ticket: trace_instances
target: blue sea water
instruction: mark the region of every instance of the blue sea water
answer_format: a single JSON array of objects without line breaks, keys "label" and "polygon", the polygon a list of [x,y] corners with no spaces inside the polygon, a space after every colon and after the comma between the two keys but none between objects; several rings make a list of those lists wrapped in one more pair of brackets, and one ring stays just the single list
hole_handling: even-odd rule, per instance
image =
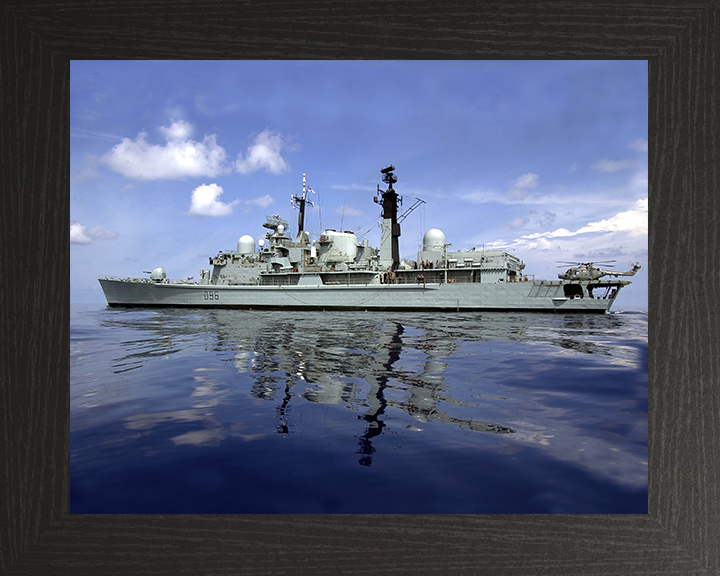
[{"label": "blue sea water", "polygon": [[583,315],[520,313],[409,313],[297,312],[182,309],[117,309],[96,305],[71,305],[71,513],[648,513],[648,362],[647,314],[641,312]]}]

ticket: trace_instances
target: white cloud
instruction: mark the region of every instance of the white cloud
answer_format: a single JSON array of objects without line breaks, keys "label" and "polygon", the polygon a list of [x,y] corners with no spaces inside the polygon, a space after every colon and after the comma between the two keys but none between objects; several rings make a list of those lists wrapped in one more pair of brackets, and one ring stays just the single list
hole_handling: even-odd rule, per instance
[{"label": "white cloud", "polygon": [[186,177],[215,176],[225,171],[226,151],[217,144],[215,135],[208,135],[200,142],[187,139],[191,131],[191,125],[182,120],[160,129],[168,141],[164,146],[146,143],[146,133],[142,131],[134,141],[126,138],[99,159],[99,160],[113,170],[129,178],[145,180],[166,179],[176,179]]},{"label": "white cloud", "polygon": [[579,232],[572,232],[564,228],[558,228],[557,230],[539,233],[535,233],[527,235],[522,236],[521,238],[531,240],[542,238],[552,238],[569,237],[574,236]]},{"label": "white cloud", "polygon": [[264,208],[271,205],[275,203],[274,199],[270,195],[266,194],[267,195],[253,199],[246,200],[244,203],[258,206]]},{"label": "white cloud", "polygon": [[603,172],[617,172],[615,171],[630,169],[635,167],[635,161],[630,159],[617,161],[602,159],[592,166],[593,169]]},{"label": "white cloud", "polygon": [[527,173],[514,180],[510,189],[506,191],[506,195],[519,199],[523,199],[530,195],[529,189],[536,187],[538,180],[538,175],[533,173]]},{"label": "white cloud", "polygon": [[577,231],[576,234],[580,234],[590,232],[613,232],[624,231],[628,232],[632,235],[648,235],[648,199],[643,199],[636,202],[633,209],[617,214],[609,219],[591,223]]},{"label": "white cloud", "polygon": [[78,223],[72,223],[70,229],[70,242],[74,244],[91,244],[94,238],[105,239],[112,239],[118,236],[117,232],[110,231],[99,225],[87,230],[86,227]]},{"label": "white cloud", "polygon": [[75,224],[71,224],[70,231],[70,242],[76,244],[88,244],[92,242],[92,238],[85,233],[85,227],[78,223],[73,223]]},{"label": "white cloud", "polygon": [[538,181],[538,175],[533,173],[529,173],[521,176],[513,181],[513,188],[531,188],[536,186]]},{"label": "white cloud", "polygon": [[165,136],[168,141],[183,140],[189,138],[192,133],[192,125],[186,121],[180,120],[181,121],[174,122],[168,127],[160,127],[160,132]]},{"label": "white cloud", "polygon": [[644,139],[639,139],[635,141],[629,146],[629,147],[639,151],[646,152],[648,152],[648,140]]},{"label": "white cloud", "polygon": [[562,207],[569,207],[574,210],[578,207],[609,210],[620,209],[627,204],[627,197],[638,197],[647,195],[647,180],[637,175],[628,185],[615,189],[609,189],[589,194],[585,186],[564,189],[561,193],[557,192],[540,194],[535,192],[525,197],[514,196],[489,190],[459,193],[455,197],[473,204],[499,204],[507,206],[538,206],[538,212],[529,214],[536,214],[544,217],[532,219],[538,224],[549,226],[553,222],[541,223],[552,218],[553,212],[546,209],[558,209]]},{"label": "white cloud", "polygon": [[589,223],[573,232],[563,228],[552,231],[527,235],[521,237],[518,242],[531,240],[565,238],[577,236],[583,234],[596,233],[626,232],[631,236],[642,236],[648,234],[648,199],[642,199],[637,201],[631,209],[617,214],[611,218]]},{"label": "white cloud", "polygon": [[99,225],[94,227],[87,231],[88,235],[94,238],[105,239],[112,239],[118,236],[116,232],[108,230]]},{"label": "white cloud", "polygon": [[239,173],[248,174],[263,169],[273,174],[277,174],[289,170],[289,166],[280,153],[285,143],[282,136],[278,133],[274,133],[266,129],[257,136],[253,145],[248,148],[247,156],[243,159],[242,154],[239,154],[236,162],[236,168]]},{"label": "white cloud", "polygon": [[219,196],[223,194],[223,190],[221,186],[214,184],[207,185],[203,184],[192,191],[191,206],[188,214],[203,216],[212,216],[216,217],[225,216],[231,214],[233,209],[233,205],[239,203],[239,199],[227,204],[218,200]]}]

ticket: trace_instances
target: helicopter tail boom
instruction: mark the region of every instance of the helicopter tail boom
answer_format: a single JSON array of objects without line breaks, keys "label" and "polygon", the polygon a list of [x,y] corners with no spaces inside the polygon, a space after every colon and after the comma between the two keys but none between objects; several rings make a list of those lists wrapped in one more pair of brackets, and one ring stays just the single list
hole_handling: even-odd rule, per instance
[{"label": "helicopter tail boom", "polygon": [[619,276],[633,276],[642,269],[641,263],[636,262],[631,269],[625,272],[621,272],[606,270],[599,270],[602,274],[606,275]]}]

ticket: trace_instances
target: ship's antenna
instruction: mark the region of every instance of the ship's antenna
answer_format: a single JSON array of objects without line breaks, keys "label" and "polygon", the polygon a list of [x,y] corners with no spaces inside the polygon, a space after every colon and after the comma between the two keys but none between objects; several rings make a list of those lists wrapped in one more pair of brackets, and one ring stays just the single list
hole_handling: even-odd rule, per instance
[{"label": "ship's antenna", "polygon": [[324,231],[322,223],[322,204],[319,198],[319,191],[317,192],[318,200],[318,206],[320,230],[320,234]]},{"label": "ship's antenna", "polygon": [[298,234],[302,233],[304,229],[304,211],[306,199],[306,175],[307,174],[303,173],[303,189],[302,198],[300,202],[300,208],[299,221]]},{"label": "ship's antenna", "polygon": [[298,226],[298,233],[296,239],[296,243],[300,243],[305,242],[304,238],[307,234],[304,234],[304,227],[305,207],[308,202],[311,206],[315,205],[311,201],[307,200],[307,195],[306,174],[303,173],[303,192],[301,197],[296,196],[292,196],[293,204],[299,207]]},{"label": "ship's antenna", "polygon": [[344,230],[343,229],[344,215],[346,199],[344,199],[343,204],[341,215],[341,220],[340,231]]}]

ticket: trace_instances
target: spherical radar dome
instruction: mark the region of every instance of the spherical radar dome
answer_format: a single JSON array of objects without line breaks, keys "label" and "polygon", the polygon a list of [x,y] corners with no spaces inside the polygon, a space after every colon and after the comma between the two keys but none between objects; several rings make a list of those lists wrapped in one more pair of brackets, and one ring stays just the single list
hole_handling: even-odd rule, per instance
[{"label": "spherical radar dome", "polygon": [[446,238],[443,232],[435,227],[426,232],[423,238],[423,251],[439,250],[443,250],[446,243]]},{"label": "spherical radar dome", "polygon": [[241,254],[247,254],[255,252],[255,241],[253,237],[249,235],[244,235],[238,240],[237,247],[237,252]]}]

